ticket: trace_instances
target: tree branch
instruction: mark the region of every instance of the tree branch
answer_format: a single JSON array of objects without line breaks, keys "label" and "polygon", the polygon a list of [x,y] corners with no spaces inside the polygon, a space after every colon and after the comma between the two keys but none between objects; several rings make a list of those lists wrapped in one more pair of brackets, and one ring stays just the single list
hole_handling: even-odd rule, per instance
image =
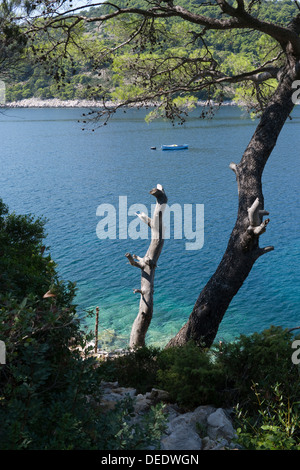
[{"label": "tree branch", "polygon": [[[249,209],[248,207],[248,213],[249,225],[247,228],[246,232],[243,233],[241,237],[242,242],[241,243],[242,249],[247,252],[252,246],[253,239],[257,238],[265,232],[270,219],[262,220],[264,215],[269,215],[268,211],[260,209],[260,201],[257,197]],[[259,248],[259,255],[271,251],[274,247],[265,247],[262,253]]]},{"label": "tree branch", "polygon": [[[136,14],[148,18],[154,18],[179,17],[189,22],[203,26],[208,29],[218,30],[241,29],[254,29],[262,32],[272,37],[280,43],[284,49],[289,42],[292,46],[295,53],[299,54],[300,50],[300,40],[297,33],[291,29],[257,19],[245,11],[243,0],[237,0],[238,5],[236,9],[223,0],[216,0],[222,12],[231,18],[223,19],[214,18],[194,13],[178,5],[174,5],[169,2],[168,4],[152,6],[148,9],[138,8],[121,8],[109,2],[107,4],[116,9],[113,12],[94,17],[88,17],[77,15],[77,17],[88,23],[98,22],[102,23],[119,16],[130,14]],[[61,19],[82,8],[82,6],[74,9],[70,9],[51,18],[48,26],[56,21],[61,21]]]}]

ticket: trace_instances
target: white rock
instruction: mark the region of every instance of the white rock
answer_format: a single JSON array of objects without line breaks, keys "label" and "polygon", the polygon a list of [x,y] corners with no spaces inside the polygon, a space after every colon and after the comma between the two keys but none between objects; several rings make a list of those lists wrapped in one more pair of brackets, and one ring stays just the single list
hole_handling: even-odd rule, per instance
[{"label": "white rock", "polygon": [[195,424],[197,423],[204,427],[208,426],[207,425],[207,421],[209,416],[216,411],[216,408],[212,406],[208,405],[203,405],[205,406],[200,406],[196,408],[192,413],[191,411],[191,422],[192,420]]},{"label": "white rock", "polygon": [[162,438],[161,442],[161,446],[162,450],[202,450],[202,441],[198,434],[189,426],[185,425],[180,426],[169,435]]},{"label": "white rock", "polygon": [[207,431],[210,438],[214,440],[218,440],[224,438],[227,440],[230,440],[235,437],[235,432],[231,422],[225,413],[223,409],[219,408],[216,411],[209,415],[207,421],[208,427]]},{"label": "white rock", "polygon": [[[162,450],[202,450],[202,440],[199,433],[203,427],[203,432],[204,434],[207,426],[207,419],[210,414],[216,410],[214,407],[208,406],[200,406],[193,411],[181,414],[176,414],[175,417],[169,417],[169,421],[167,426],[166,435],[161,439]],[[214,447],[217,443],[211,442],[209,447]]]}]

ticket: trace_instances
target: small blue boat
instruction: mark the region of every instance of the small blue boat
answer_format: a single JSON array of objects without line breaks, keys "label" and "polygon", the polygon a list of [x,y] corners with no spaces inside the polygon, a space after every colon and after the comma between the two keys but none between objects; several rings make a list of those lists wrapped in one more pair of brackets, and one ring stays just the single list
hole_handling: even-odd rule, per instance
[{"label": "small blue boat", "polygon": [[188,144],[184,144],[178,145],[179,144],[175,144],[171,145],[162,145],[161,148],[163,150],[181,150],[188,149]]}]

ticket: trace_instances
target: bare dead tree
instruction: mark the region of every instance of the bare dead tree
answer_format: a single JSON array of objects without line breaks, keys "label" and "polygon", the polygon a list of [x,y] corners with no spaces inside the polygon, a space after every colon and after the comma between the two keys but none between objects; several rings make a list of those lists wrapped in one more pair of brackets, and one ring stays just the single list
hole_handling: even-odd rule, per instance
[{"label": "bare dead tree", "polygon": [[133,324],[130,337],[129,347],[134,349],[145,345],[145,337],[152,318],[153,310],[154,278],[158,260],[163,247],[164,241],[163,215],[167,201],[167,197],[162,186],[158,184],[156,188],[153,188],[150,192],[156,199],[155,210],[151,219],[146,214],[142,213],[137,214],[141,220],[149,226],[151,230],[151,240],[147,251],[143,258],[129,253],[125,255],[131,265],[140,268],[141,272],[141,285],[139,289],[134,289],[133,293],[139,293],[140,297],[139,312]]}]

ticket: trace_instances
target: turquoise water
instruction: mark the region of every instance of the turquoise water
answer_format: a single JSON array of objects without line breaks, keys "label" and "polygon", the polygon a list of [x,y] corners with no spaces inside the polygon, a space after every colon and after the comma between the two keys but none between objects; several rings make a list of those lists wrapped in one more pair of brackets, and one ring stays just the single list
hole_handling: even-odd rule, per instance
[{"label": "turquoise water", "polygon": [[[94,132],[81,130],[82,125],[77,122],[84,109],[9,109],[0,115],[1,150],[0,159],[0,178],[1,196],[12,211],[47,216],[47,242],[62,278],[76,282],[78,290],[76,299],[79,315],[83,316],[86,309],[100,306],[100,330],[116,334],[125,345],[138,309],[139,295],[134,295],[132,290],[140,285],[140,271],[129,265],[124,255],[127,251],[143,256],[148,246],[148,240],[98,240],[95,228],[100,219],[96,215],[96,208],[104,202],[118,207],[119,196],[127,196],[129,205],[140,202],[150,208],[155,199],[148,193],[158,182],[164,186],[170,204],[204,204],[204,245],[201,250],[187,251],[185,247],[186,240],[166,240],[156,274],[154,305],[154,315],[147,338],[148,344],[163,345],[174,335],[187,320],[200,291],[215,270],[223,254],[236,217],[237,205],[237,188],[234,173],[227,167],[232,160],[238,163],[256,125],[237,108],[227,107],[222,109],[211,122],[197,119],[200,112],[195,112],[184,126],[174,126],[161,120],[146,125],[143,110],[133,110],[116,115],[109,125]],[[260,258],[242,288],[232,302],[220,327],[218,339],[230,340],[241,333],[251,333],[268,327],[272,324],[292,327],[300,325],[299,264],[299,185],[300,109],[296,108],[291,121],[287,122],[264,172],[265,207],[270,213],[270,224],[261,238],[261,246],[274,245],[276,250]],[[163,152],[158,149],[162,143],[189,143],[189,151]]]}]

